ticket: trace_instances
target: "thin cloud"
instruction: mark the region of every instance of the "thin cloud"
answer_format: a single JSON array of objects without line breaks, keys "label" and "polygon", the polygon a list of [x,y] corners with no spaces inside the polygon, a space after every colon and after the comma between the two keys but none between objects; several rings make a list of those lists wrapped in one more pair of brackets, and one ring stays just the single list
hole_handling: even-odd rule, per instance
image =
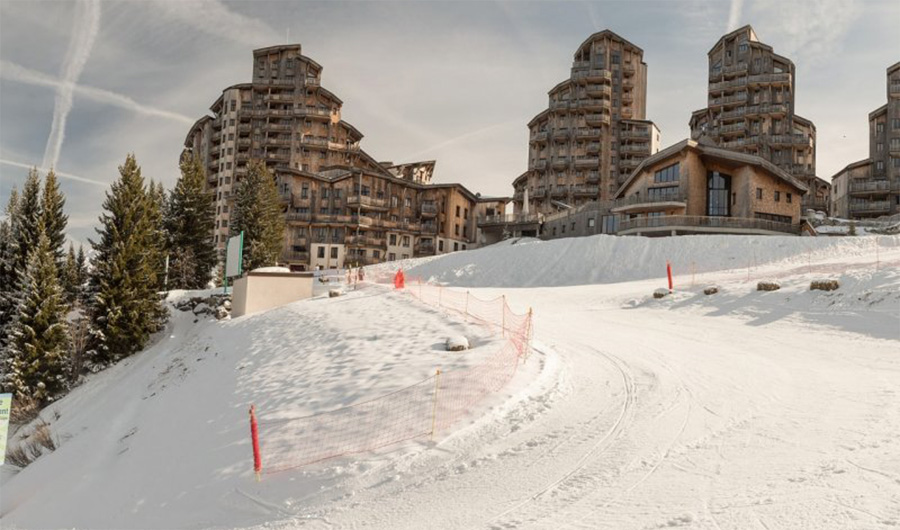
[{"label": "thin cloud", "polygon": [[[87,178],[72,174],[54,170],[54,173],[59,177],[74,181],[100,186],[107,187],[109,183]],[[30,170],[36,166],[10,160],[0,158],[0,164],[26,169]],[[37,168],[43,172],[47,172],[48,168],[46,166]]]},{"label": "thin cloud", "polygon": [[735,29],[739,26],[742,13],[743,4],[743,0],[732,0],[730,6],[729,17],[727,26],[726,33],[730,32]]},{"label": "thin cloud", "polygon": [[57,89],[51,129],[45,151],[42,166],[51,167],[57,164],[64,139],[66,122],[69,113],[72,107],[74,87],[89,57],[99,29],[100,17],[100,5],[99,0],[85,0],[78,3],[78,15],[75,22],[74,29],[61,70],[62,82]]},{"label": "thin cloud", "polygon": [[[778,52],[792,58],[796,64],[804,63],[806,68],[827,62],[840,45],[861,11],[856,1],[838,0],[798,1],[784,2],[780,0],[763,0],[753,5],[754,19],[761,19],[760,28],[765,27],[765,33],[772,42],[777,35],[778,43],[772,43]],[[765,43],[766,37],[760,36]]]},{"label": "thin cloud", "polygon": [[263,21],[242,15],[231,10],[221,2],[217,0],[207,0],[205,1],[168,1],[155,4],[166,15],[203,32],[253,46],[257,46],[275,42],[279,40],[279,33]]},{"label": "thin cloud", "polygon": [[[71,86],[76,94],[96,102],[102,103],[128,110],[144,115],[164,118],[190,125],[194,123],[195,119],[182,114],[139,103],[129,97],[107,90],[76,84]],[[48,75],[32,70],[11,62],[0,60],[0,77],[13,81],[31,85],[58,88],[62,87],[65,83]]]}]

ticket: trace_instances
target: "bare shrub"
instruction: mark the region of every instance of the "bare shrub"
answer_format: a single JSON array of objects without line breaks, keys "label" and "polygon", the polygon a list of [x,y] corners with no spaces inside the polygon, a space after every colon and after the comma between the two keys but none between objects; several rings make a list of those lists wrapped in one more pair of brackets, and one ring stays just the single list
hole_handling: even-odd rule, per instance
[{"label": "bare shrub", "polygon": [[757,291],[775,291],[780,289],[780,283],[773,281],[760,281],[757,285]]},{"label": "bare shrub", "polygon": [[6,462],[23,469],[33,461],[21,446],[17,446],[15,447],[11,447],[7,450],[6,457]]},{"label": "bare shrub", "polygon": [[810,290],[833,291],[839,289],[839,284],[838,280],[828,279],[822,280],[815,280],[811,282],[810,286]]}]

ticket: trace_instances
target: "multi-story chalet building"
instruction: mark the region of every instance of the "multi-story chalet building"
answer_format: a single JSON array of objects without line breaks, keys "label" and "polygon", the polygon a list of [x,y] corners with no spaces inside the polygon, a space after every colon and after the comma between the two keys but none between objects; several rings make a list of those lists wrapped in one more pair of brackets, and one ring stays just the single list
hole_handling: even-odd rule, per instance
[{"label": "multi-story chalet building", "polygon": [[549,93],[549,106],[529,122],[530,135],[528,161],[528,170],[513,182],[515,213],[545,214],[599,200],[611,199],[619,185],[642,160],[659,149],[659,130],[652,122],[645,119],[647,90],[647,66],[643,61],[643,50],[607,29],[589,37],[576,51],[570,77],[557,85]]},{"label": "multi-story chalet building", "polygon": [[233,189],[245,173],[250,159],[263,159],[277,181],[283,200],[288,228],[285,241],[284,262],[298,271],[318,267],[337,267],[468,249],[477,243],[477,229],[473,220],[481,199],[460,184],[432,184],[433,162],[394,165],[378,162],[359,147],[363,134],[341,117],[342,100],[322,86],[322,66],[302,54],[300,44],[267,47],[253,51],[252,82],[228,86],[210,108],[212,115],[197,120],[185,139],[185,148],[200,157],[206,169],[207,183],[216,196],[215,242],[222,251],[228,236]]},{"label": "multi-story chalet building", "polygon": [[869,157],[865,159],[849,164],[832,178],[832,213],[837,217],[861,219],[900,213],[900,61],[887,68],[887,103],[869,114]]},{"label": "multi-story chalet building", "polygon": [[692,139],[707,138],[719,147],[762,157],[786,171],[802,182],[810,191],[804,198],[803,207],[827,210],[829,203],[829,183],[816,177],[815,145],[816,129],[811,121],[795,114],[795,67],[792,61],[775,53],[772,47],[759,41],[752,27],[748,25],[722,36],[708,54],[708,107],[692,113],[690,124]]}]

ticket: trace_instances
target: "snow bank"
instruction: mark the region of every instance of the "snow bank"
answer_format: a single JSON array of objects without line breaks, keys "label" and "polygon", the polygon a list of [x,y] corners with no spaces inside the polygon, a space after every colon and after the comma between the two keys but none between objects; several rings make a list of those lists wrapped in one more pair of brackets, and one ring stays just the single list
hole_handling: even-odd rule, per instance
[{"label": "snow bank", "polygon": [[773,236],[688,236],[657,238],[598,236],[562,239],[548,241],[526,240],[514,244],[496,245],[470,251],[449,254],[420,263],[410,262],[405,263],[408,277],[420,277],[455,286],[468,287],[543,287],[611,283],[665,277],[666,261],[671,263],[676,276],[722,270],[739,270],[779,261],[789,264],[819,263],[837,254],[845,258],[856,256],[870,256],[876,244],[884,251],[900,248],[900,236],[841,238],[809,238]]}]

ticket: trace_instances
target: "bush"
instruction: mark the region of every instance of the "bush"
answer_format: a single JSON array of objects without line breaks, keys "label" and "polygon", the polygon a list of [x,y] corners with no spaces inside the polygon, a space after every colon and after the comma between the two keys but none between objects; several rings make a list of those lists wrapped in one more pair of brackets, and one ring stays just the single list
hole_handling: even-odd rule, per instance
[{"label": "bush", "polygon": [[810,290],[833,291],[839,289],[839,284],[838,280],[828,279],[822,280],[815,280],[811,282],[810,286]]},{"label": "bush", "polygon": [[757,291],[775,291],[780,289],[780,284],[777,282],[769,280],[771,281],[762,281],[758,282],[757,287]]},{"label": "bush", "polygon": [[707,286],[702,292],[706,295],[711,295],[716,294],[720,291],[718,286]]},{"label": "bush", "polygon": [[653,293],[653,297],[656,299],[660,299],[670,294],[668,290],[669,289],[661,288],[657,288]]}]

